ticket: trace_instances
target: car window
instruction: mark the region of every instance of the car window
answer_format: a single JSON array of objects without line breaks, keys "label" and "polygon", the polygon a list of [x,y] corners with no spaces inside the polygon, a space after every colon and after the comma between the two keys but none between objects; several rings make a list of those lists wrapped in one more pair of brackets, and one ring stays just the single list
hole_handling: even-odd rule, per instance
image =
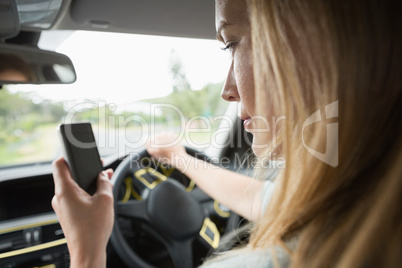
[{"label": "car window", "polygon": [[[56,47],[56,51],[68,55],[74,63],[77,74],[77,81],[70,85],[5,85],[0,92],[0,167],[51,161],[62,154],[56,130],[58,124],[84,121],[92,123],[101,156],[116,155],[122,156],[144,147],[150,136],[167,131],[175,133],[176,141],[203,150],[209,147],[216,137],[219,124],[225,119],[224,115],[227,105],[219,96],[229,62],[229,56],[220,50],[218,41],[195,39],[94,32],[77,31],[68,33],[66,38]],[[46,48],[60,39],[60,32],[53,33],[49,31],[42,35],[39,45]]]}]

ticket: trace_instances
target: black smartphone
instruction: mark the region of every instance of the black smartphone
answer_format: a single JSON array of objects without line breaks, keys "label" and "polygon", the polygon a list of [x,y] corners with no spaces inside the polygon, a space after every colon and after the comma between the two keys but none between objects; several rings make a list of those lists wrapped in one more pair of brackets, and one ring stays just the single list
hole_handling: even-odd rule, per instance
[{"label": "black smartphone", "polygon": [[99,174],[103,169],[99,153],[94,136],[91,125],[90,123],[76,123],[72,124],[61,124],[58,128],[59,135],[62,143],[64,157],[67,162],[71,172],[72,176],[79,186],[91,195],[92,195],[96,192],[97,178]]}]

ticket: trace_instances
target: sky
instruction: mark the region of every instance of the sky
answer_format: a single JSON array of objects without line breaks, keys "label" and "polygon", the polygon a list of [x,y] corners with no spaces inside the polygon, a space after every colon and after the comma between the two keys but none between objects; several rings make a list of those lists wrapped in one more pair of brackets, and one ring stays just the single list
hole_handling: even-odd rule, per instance
[{"label": "sky", "polygon": [[[57,101],[92,99],[102,99],[109,103],[122,104],[129,103],[143,99],[168,95],[172,90],[172,76],[170,72],[172,53],[181,61],[185,73],[193,89],[197,90],[209,83],[224,82],[230,62],[230,55],[219,48],[223,46],[217,40],[207,40],[153,36],[109,33],[77,31],[70,35],[62,44],[57,47],[55,51],[68,55],[75,66],[78,78],[74,84],[68,85],[23,85],[13,86],[20,90],[34,92],[38,99],[49,99]],[[46,39],[50,41],[57,39],[48,32],[39,44],[46,44]]]}]

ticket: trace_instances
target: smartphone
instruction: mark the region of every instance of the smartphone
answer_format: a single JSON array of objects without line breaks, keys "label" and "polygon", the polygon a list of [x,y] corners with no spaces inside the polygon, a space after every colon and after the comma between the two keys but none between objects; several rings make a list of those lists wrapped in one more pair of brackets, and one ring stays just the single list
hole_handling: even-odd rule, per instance
[{"label": "smartphone", "polygon": [[59,124],[58,131],[62,144],[64,157],[67,162],[71,172],[72,176],[79,186],[92,196],[96,192],[97,178],[99,174],[103,169],[99,153],[94,136],[91,125],[90,123],[76,123],[72,124]]}]

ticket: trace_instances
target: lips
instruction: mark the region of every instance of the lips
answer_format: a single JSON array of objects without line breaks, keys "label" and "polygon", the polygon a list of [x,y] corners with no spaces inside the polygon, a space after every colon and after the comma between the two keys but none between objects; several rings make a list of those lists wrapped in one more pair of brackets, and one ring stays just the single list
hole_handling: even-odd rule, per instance
[{"label": "lips", "polygon": [[240,117],[240,119],[241,119],[245,122],[243,123],[246,130],[250,130],[251,126],[252,118],[250,117]]},{"label": "lips", "polygon": [[249,113],[245,110],[242,103],[240,101],[238,104],[238,109],[239,113],[238,115],[240,119],[244,121],[243,123],[246,130],[249,132],[251,131],[252,122],[252,118]]}]

